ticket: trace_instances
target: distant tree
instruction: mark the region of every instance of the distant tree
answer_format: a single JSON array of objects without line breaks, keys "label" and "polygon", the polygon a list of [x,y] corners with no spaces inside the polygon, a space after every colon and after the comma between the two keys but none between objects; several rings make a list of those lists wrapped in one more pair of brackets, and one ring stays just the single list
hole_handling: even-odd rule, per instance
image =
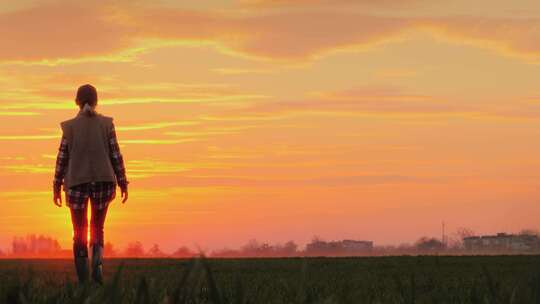
[{"label": "distant tree", "polygon": [[118,255],[118,254],[115,249],[112,243],[110,242],[106,242],[104,245],[104,256],[109,257],[113,257]]},{"label": "distant tree", "polygon": [[414,248],[412,247],[414,246],[409,243],[400,243],[397,247],[398,250],[408,250],[412,248]]},{"label": "distant tree", "polygon": [[26,254],[29,252],[28,246],[24,238],[20,237],[14,237],[13,241],[12,242],[12,251],[13,255],[17,255]]},{"label": "distant tree", "polygon": [[267,243],[259,243],[256,239],[252,239],[248,241],[248,243],[241,247],[240,251],[240,255],[243,256],[271,256],[273,251],[273,248]]},{"label": "distant tree", "polygon": [[475,236],[475,232],[472,229],[464,227],[461,227],[457,229],[455,234],[462,240],[467,237],[470,237]]},{"label": "distant tree", "polygon": [[163,252],[162,252],[158,244],[154,244],[149,250],[148,252],[148,256],[153,257],[164,257],[167,255]]},{"label": "distant tree", "polygon": [[187,247],[185,246],[180,246],[172,255],[175,257],[192,257],[196,255],[196,254]]},{"label": "distant tree", "polygon": [[464,227],[459,227],[447,240],[447,246],[449,249],[458,250],[463,248],[463,239],[469,237],[473,236],[476,234],[475,233],[472,229]]},{"label": "distant tree", "polygon": [[12,251],[14,255],[52,255],[56,254],[61,251],[61,248],[58,241],[52,237],[41,235],[30,234],[25,237],[15,237],[12,242]]},{"label": "distant tree", "polygon": [[224,248],[222,249],[216,250],[211,252],[210,255],[210,256],[217,257],[238,257],[242,256],[241,252],[238,250],[226,248]]},{"label": "distant tree", "polygon": [[334,249],[331,243],[332,242],[327,242],[323,240],[319,237],[318,236],[314,236],[311,241],[310,243],[306,244],[306,247],[304,253],[307,255],[328,255],[333,253]]},{"label": "distant tree", "polygon": [[463,248],[463,241],[461,237],[455,235],[451,235],[446,238],[446,244],[447,248],[454,250],[458,250]]},{"label": "distant tree", "polygon": [[422,237],[417,241],[415,245],[418,250],[421,251],[436,251],[445,249],[445,247],[444,243],[439,240],[435,238]]},{"label": "distant tree", "polygon": [[142,243],[138,241],[134,242],[129,243],[125,251],[125,255],[129,257],[140,257],[144,256],[144,249]]},{"label": "distant tree", "polygon": [[262,243],[259,247],[255,253],[255,256],[266,256],[266,257],[275,255],[275,248],[271,245],[267,243]]},{"label": "distant tree", "polygon": [[298,252],[298,245],[293,241],[288,241],[288,242],[284,244],[281,248],[281,253],[285,256],[293,256],[297,254]]},{"label": "distant tree", "polygon": [[243,246],[242,246],[240,250],[243,255],[252,256],[256,256],[258,252],[261,245],[259,243],[256,239],[251,239]]},{"label": "distant tree", "polygon": [[375,255],[385,255],[395,253],[398,251],[396,246],[394,245],[381,245],[377,246],[374,246],[373,251],[372,253]]},{"label": "distant tree", "polygon": [[447,240],[447,244],[446,244],[448,248],[454,250],[458,250],[463,249],[463,239],[469,237],[474,236],[475,234],[473,230],[469,228],[461,227],[460,226]]},{"label": "distant tree", "polygon": [[[278,244],[271,245],[271,244],[265,242],[261,243],[254,239],[251,239],[246,245],[242,246],[239,252],[238,251],[239,256],[256,256],[264,257],[287,256],[292,256],[297,254],[298,245],[292,241],[287,242],[284,245]],[[228,254],[233,254],[229,250]]]},{"label": "distant tree", "polygon": [[324,242],[324,239],[317,235],[314,235],[312,238],[311,243],[315,243]]}]

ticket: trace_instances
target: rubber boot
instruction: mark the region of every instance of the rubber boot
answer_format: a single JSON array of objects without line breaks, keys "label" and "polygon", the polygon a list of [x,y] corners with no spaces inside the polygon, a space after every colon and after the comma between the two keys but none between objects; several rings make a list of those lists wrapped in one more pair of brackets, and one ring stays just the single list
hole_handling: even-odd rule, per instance
[{"label": "rubber boot", "polygon": [[84,246],[74,246],[74,259],[76,271],[79,283],[83,284],[84,283],[88,281],[89,272],[88,257],[88,249]]},{"label": "rubber boot", "polygon": [[92,277],[95,282],[99,284],[103,284],[103,274],[102,270],[103,266],[102,267],[103,259],[103,246],[99,245],[100,244],[96,244],[92,246]]}]

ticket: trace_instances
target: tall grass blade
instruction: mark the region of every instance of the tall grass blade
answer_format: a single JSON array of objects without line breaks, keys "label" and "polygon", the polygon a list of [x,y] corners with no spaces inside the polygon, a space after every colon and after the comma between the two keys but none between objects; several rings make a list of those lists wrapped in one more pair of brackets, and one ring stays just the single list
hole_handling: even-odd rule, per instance
[{"label": "tall grass blade", "polygon": [[201,262],[206,275],[206,280],[208,285],[210,300],[215,304],[219,304],[223,303],[221,295],[219,290],[216,284],[214,277],[207,260],[204,256],[201,256]]},{"label": "tall grass blade", "polygon": [[196,264],[196,260],[194,259],[190,259],[188,264],[186,268],[181,275],[179,283],[173,294],[172,301],[172,303],[176,304],[185,303],[187,299],[187,295],[185,291],[187,287],[188,279],[192,273],[194,269]]},{"label": "tall grass blade", "polygon": [[484,275],[488,289],[489,292],[488,295],[490,302],[491,303],[495,304],[499,303],[499,300],[497,287],[495,281],[494,281],[492,276],[485,265],[482,266],[482,271]]},{"label": "tall grass blade", "polygon": [[150,303],[150,299],[149,286],[145,276],[144,275],[141,279],[139,284],[137,290],[135,301],[136,304],[148,304]]},{"label": "tall grass blade", "polygon": [[114,275],[113,278],[112,282],[105,288],[104,293],[105,302],[108,303],[116,304],[117,303],[121,303],[122,299],[122,293],[120,281],[124,266],[124,262],[123,262],[118,266],[117,270]]}]

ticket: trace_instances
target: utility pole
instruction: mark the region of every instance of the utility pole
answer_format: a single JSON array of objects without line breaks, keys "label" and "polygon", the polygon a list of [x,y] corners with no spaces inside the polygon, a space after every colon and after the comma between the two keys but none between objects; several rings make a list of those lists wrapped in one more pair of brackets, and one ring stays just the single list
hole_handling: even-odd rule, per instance
[{"label": "utility pole", "polygon": [[442,224],[442,235],[441,240],[443,247],[446,247],[445,232],[445,223],[443,219]]}]

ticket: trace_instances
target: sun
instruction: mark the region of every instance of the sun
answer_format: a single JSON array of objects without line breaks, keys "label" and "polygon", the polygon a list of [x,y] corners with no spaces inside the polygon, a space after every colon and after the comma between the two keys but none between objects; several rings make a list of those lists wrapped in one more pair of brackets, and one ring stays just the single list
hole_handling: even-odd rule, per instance
[{"label": "sun", "polygon": [[[88,229],[87,232],[87,244],[90,244],[91,238],[90,229]],[[71,234],[73,240],[74,237],[74,232],[72,230]]]}]

